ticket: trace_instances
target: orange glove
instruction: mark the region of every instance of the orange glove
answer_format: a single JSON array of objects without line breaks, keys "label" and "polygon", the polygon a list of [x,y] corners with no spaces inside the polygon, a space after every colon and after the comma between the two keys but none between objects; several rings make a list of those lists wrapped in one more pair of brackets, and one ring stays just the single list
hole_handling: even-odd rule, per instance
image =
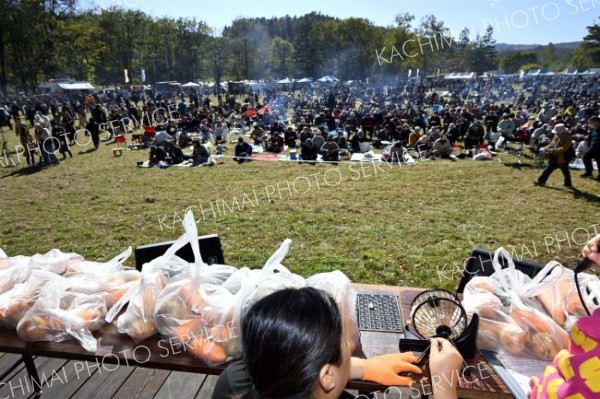
[{"label": "orange glove", "polygon": [[363,381],[372,381],[387,386],[408,386],[413,382],[412,378],[397,375],[401,372],[409,372],[421,374],[422,370],[414,364],[419,359],[411,353],[406,352],[402,353],[389,354],[378,356],[365,360],[364,365],[364,372]]}]

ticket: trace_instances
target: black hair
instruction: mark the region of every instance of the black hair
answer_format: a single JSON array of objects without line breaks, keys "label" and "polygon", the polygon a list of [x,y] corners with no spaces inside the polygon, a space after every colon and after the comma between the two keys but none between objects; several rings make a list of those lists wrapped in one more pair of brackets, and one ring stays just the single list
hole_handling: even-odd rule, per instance
[{"label": "black hair", "polygon": [[307,287],[298,289],[284,289],[273,293],[254,304],[243,318],[242,327],[242,341],[245,364],[254,384],[253,392],[243,397],[254,397],[259,396],[271,398],[302,399],[310,398],[318,381],[321,368],[327,364],[341,365],[342,359],[341,348],[342,332],[342,324],[339,310],[334,299],[324,292],[314,288]]}]

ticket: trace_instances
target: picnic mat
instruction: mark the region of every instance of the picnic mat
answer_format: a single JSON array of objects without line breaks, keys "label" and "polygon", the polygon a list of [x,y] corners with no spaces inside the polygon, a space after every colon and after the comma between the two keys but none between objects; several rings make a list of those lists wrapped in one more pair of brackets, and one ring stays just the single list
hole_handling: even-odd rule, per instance
[{"label": "picnic mat", "polygon": [[[280,155],[271,153],[261,153],[257,154],[252,154],[251,158],[254,159],[262,161],[277,161],[281,160],[281,159]],[[284,155],[284,159],[286,158]]]}]

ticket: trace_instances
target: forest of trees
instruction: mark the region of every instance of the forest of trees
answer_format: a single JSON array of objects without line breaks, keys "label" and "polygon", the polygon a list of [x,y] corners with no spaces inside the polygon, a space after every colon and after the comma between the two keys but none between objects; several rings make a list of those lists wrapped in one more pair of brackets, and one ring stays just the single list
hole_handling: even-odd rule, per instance
[{"label": "forest of trees", "polygon": [[328,74],[347,80],[397,76],[416,69],[428,74],[452,71],[472,71],[481,72],[503,68],[512,73],[527,64],[554,68],[598,66],[600,28],[596,25],[588,28],[589,33],[581,47],[573,52],[558,51],[550,44],[534,51],[510,53],[498,56],[491,26],[484,32],[451,32],[440,19],[430,14],[417,22],[411,14],[398,14],[391,26],[382,27],[362,18],[337,19],[314,12],[300,17],[237,19],[218,36],[205,22],[190,18],[157,18],[137,10],[109,9],[81,9],[76,0],[0,0],[0,91],[34,91],[39,84],[53,78],[66,77],[81,80],[88,80],[101,85],[123,84],[125,68],[133,82],[140,83],[142,67],[146,72],[146,83],[167,80],[190,81],[317,77]]}]

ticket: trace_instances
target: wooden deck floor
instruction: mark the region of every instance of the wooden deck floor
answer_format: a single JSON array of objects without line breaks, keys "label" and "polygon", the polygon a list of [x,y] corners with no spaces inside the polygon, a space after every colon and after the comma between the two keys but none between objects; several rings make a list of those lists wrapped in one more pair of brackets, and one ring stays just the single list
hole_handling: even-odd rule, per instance
[{"label": "wooden deck floor", "polygon": [[[52,398],[61,399],[71,398],[82,399],[130,399],[137,398],[176,399],[195,398],[210,399],[218,376],[134,367],[106,365],[89,362],[83,362],[39,357],[34,359],[41,382],[42,393],[41,398],[48,399]],[[9,374],[0,384],[0,399],[22,399],[35,397],[34,388],[23,363]],[[20,355],[0,354],[0,372],[4,371],[20,359]]]}]

